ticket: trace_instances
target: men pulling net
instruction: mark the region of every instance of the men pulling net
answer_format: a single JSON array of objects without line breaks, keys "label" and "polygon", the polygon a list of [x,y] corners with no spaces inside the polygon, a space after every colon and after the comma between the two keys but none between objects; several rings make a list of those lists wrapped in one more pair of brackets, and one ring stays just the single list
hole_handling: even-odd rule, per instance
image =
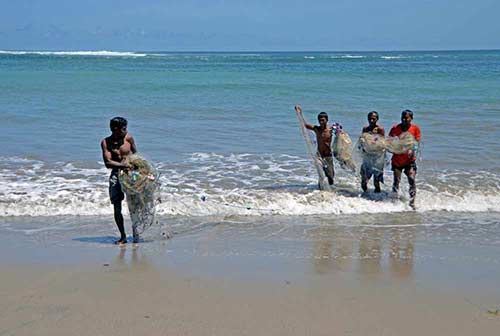
[{"label": "men pulling net", "polygon": [[133,235],[134,241],[138,241],[140,235],[148,228],[157,222],[155,210],[156,206],[160,201],[159,191],[160,187],[159,175],[152,165],[146,160],[138,154],[133,154],[126,157],[125,163],[129,168],[121,171],[120,178],[120,182],[123,190],[127,196],[127,203],[129,210],[132,223]]},{"label": "men pulling net", "polygon": [[383,175],[384,169],[386,162],[386,153],[389,152],[395,154],[406,154],[412,151],[418,151],[418,143],[413,135],[407,132],[400,135],[400,137],[384,137],[384,135],[365,132],[361,134],[361,135],[358,141],[357,149],[361,155],[363,162],[361,166],[362,189],[367,192],[367,181],[374,175],[375,192],[380,192],[380,183],[384,182]]}]

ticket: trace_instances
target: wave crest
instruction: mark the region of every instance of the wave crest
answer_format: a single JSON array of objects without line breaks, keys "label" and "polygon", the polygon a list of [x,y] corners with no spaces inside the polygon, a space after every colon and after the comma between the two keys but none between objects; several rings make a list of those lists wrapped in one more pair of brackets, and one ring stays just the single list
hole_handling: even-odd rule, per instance
[{"label": "wave crest", "polygon": [[148,55],[144,53],[130,52],[123,52],[102,50],[100,51],[16,51],[0,50],[0,55],[30,55],[53,56],[95,56],[118,57],[144,57]]},{"label": "wave crest", "polygon": [[[159,214],[190,217],[194,216],[243,215],[257,216],[274,215],[312,215],[378,213],[392,213],[410,210],[407,197],[408,192],[406,184],[402,183],[401,196],[386,194],[362,194],[357,175],[346,173],[337,167],[335,192],[321,192],[316,190],[317,177],[308,159],[287,155],[243,154],[224,155],[208,153],[194,153],[188,159],[175,163],[158,163],[157,168],[161,176],[162,185],[160,190],[162,201],[158,208]],[[108,194],[108,171],[103,166],[79,167],[72,163],[51,165],[37,160],[18,158],[3,158],[0,168],[0,216],[104,215],[113,213]],[[493,172],[440,171],[435,173],[423,172],[418,175],[417,211],[481,212],[498,211],[497,206],[500,201],[500,176]],[[390,173],[386,172],[387,182],[385,190],[389,188],[391,181]]]}]

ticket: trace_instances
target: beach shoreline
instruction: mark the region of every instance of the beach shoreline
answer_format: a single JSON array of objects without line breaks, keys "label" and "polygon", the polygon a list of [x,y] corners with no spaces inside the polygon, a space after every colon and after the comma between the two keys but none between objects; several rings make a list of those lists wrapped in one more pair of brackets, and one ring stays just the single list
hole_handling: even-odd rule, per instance
[{"label": "beach shoreline", "polygon": [[[142,245],[112,246],[112,236],[101,236],[98,229],[93,235],[82,231],[70,230],[62,235],[48,234],[33,241],[33,234],[22,234],[2,229],[6,241],[0,247],[2,280],[0,284],[0,335],[109,335],[156,334],[217,335],[365,335],[369,334],[400,335],[440,334],[445,335],[494,335],[500,326],[500,317],[487,312],[499,308],[500,296],[496,287],[498,276],[498,247],[475,244],[464,250],[459,239],[424,242],[417,234],[410,240],[408,231],[399,228],[398,245],[392,245],[391,228],[351,230],[336,226],[309,229],[318,231],[301,240],[282,229],[281,236],[273,236],[254,217],[255,227],[244,232],[235,219],[177,234],[170,241],[145,237]],[[83,229],[96,219],[66,218],[80,223]],[[103,229],[113,232],[112,224],[101,223]]]}]

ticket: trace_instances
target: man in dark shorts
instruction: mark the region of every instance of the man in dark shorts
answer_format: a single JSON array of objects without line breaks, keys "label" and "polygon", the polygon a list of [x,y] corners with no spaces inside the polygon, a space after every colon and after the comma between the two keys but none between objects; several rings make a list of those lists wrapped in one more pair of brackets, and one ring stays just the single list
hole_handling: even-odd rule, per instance
[{"label": "man in dark shorts", "polygon": [[109,178],[109,196],[114,208],[114,218],[120,233],[120,239],[115,243],[120,245],[127,243],[122,212],[122,203],[124,196],[119,180],[119,176],[120,170],[129,168],[124,163],[126,156],[137,152],[135,142],[131,134],[127,132],[127,119],[120,117],[116,117],[110,120],[110,127],[112,134],[101,141],[101,145],[104,163],[107,168],[111,169],[111,174]]},{"label": "man in dark shorts", "polygon": [[[381,193],[380,183],[383,183],[383,172],[384,158],[385,154],[381,157],[374,157],[368,156],[370,155],[365,153],[366,159],[364,159],[360,170],[361,176],[361,186],[363,191],[367,193],[368,187],[368,182],[373,174],[375,193]],[[362,128],[362,133],[376,134],[385,137],[385,130],[382,126],[378,125],[379,115],[377,111],[373,111],[367,114],[369,115],[367,117],[369,125]],[[375,164],[381,161],[379,167]]]},{"label": "man in dark shorts", "polygon": [[[328,116],[326,112],[322,112],[318,114],[318,119],[319,125],[313,125],[305,122],[305,127],[310,130],[314,131],[316,135],[318,148],[317,149],[320,157],[323,163],[324,171],[330,185],[333,185],[334,177],[335,174],[334,169],[332,152],[331,148],[332,138],[332,126],[327,125],[328,120]],[[299,105],[295,105],[295,109],[297,113],[302,113],[302,109]]]},{"label": "man in dark shorts", "polygon": [[[415,210],[416,184],[416,178],[417,170],[416,159],[418,150],[418,146],[414,146],[414,148],[403,154],[393,154],[392,159],[392,169],[394,173],[394,179],[392,188],[393,192],[398,192],[401,178],[403,170],[408,179],[410,199],[409,205]],[[404,110],[401,114],[401,123],[393,126],[390,131],[389,136],[394,137],[399,137],[402,133],[407,132],[413,135],[416,141],[420,144],[421,138],[421,132],[419,126],[412,124],[413,118],[413,112],[410,110]]]}]

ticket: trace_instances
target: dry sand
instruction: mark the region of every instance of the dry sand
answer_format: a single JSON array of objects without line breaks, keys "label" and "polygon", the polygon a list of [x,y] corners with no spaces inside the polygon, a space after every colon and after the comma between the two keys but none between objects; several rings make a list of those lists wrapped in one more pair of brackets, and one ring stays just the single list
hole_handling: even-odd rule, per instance
[{"label": "dry sand", "polygon": [[63,266],[34,265],[24,264],[1,266],[0,299],[0,335],[252,335],[493,335],[498,335],[500,328],[500,317],[492,315],[460,294],[438,292],[405,283],[389,282],[384,284],[367,281],[350,281],[332,276],[307,278],[306,282],[282,281],[239,281],[222,277],[186,275],[168,267],[158,267],[148,263],[128,262],[118,259],[108,264]]}]

